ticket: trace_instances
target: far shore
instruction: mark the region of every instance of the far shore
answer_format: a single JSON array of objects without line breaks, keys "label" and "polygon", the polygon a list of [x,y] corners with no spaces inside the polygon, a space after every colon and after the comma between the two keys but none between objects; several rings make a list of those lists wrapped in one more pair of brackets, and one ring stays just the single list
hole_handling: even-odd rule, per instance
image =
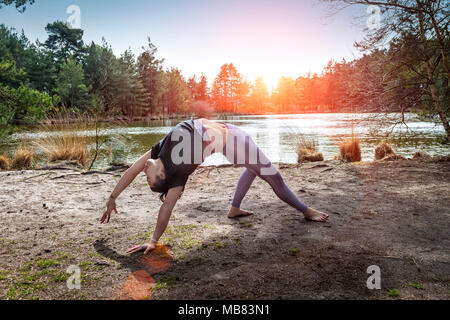
[{"label": "far shore", "polygon": [[[96,121],[100,123],[112,123],[120,121],[131,122],[143,122],[156,121],[179,120],[204,117],[213,119],[237,116],[256,116],[279,115],[298,115],[305,114],[303,115],[316,114],[362,114],[379,113],[375,111],[356,112],[346,111],[323,111],[319,112],[315,111],[303,111],[301,112],[273,112],[251,113],[242,112],[230,113],[225,113],[215,112],[197,115],[189,113],[185,114],[153,114],[146,116],[137,116],[133,117],[127,116],[110,116],[106,117],[98,116]],[[49,117],[43,120],[39,120],[34,124],[29,124],[23,121],[17,121],[12,125],[25,126],[32,126],[50,124],[64,124],[77,123],[86,119],[86,117],[79,115],[73,115],[75,116]],[[391,112],[382,112],[379,114],[393,114],[401,112],[399,111],[395,111]],[[95,116],[91,115],[91,119],[95,119]]]}]

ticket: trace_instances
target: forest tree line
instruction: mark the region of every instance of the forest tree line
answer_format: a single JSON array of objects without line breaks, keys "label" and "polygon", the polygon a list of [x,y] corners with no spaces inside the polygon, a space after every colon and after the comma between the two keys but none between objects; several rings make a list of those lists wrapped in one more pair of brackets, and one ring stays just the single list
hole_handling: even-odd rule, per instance
[{"label": "forest tree line", "polygon": [[[155,115],[188,114],[205,112],[247,113],[358,112],[403,112],[414,111],[430,117],[438,117],[449,135],[448,118],[450,111],[450,100],[448,58],[450,48],[449,35],[449,11],[445,1],[392,0],[373,2],[382,5],[384,23],[379,29],[367,31],[367,37],[355,45],[364,53],[361,57],[352,61],[330,61],[320,74],[305,74],[296,78],[282,77],[270,93],[262,77],[257,78],[254,82],[248,81],[231,62],[222,65],[218,74],[210,83],[204,75],[185,78],[179,68],[164,68],[164,59],[156,58],[157,49],[148,37],[147,44],[136,57],[129,49],[117,57],[107,42],[85,44],[83,40],[83,30],[71,28],[63,22],[57,21],[46,26],[48,37],[46,41],[31,43],[22,32],[0,25],[0,124],[19,123],[32,123],[49,115],[62,106],[76,113],[95,113],[106,117],[119,115],[131,118],[150,117]],[[326,0],[332,4],[371,4],[372,1]],[[16,4],[27,4],[27,1],[16,1]],[[5,1],[9,5],[15,1]]]}]

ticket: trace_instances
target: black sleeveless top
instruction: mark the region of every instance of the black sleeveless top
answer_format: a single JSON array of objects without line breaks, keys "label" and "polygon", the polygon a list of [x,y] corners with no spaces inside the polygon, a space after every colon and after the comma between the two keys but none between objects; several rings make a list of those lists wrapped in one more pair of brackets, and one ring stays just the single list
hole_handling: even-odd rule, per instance
[{"label": "black sleeveless top", "polygon": [[[164,166],[169,189],[179,186],[185,186],[189,176],[203,161],[203,151],[210,141],[204,141],[202,137],[195,127],[194,120],[187,120],[178,124],[160,141],[152,147],[151,154],[151,158],[156,160],[160,158]],[[206,129],[202,126],[203,134]]]}]

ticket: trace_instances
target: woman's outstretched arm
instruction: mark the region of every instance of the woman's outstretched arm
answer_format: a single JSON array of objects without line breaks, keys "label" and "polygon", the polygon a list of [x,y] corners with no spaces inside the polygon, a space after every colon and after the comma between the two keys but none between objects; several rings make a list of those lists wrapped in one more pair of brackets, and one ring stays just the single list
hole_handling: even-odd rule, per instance
[{"label": "woman's outstretched arm", "polygon": [[127,253],[132,253],[140,251],[145,251],[144,254],[146,254],[152,250],[156,248],[156,244],[166,229],[173,209],[176,203],[183,191],[183,187],[181,186],[179,187],[175,187],[170,189],[167,194],[164,201],[160,208],[158,216],[156,228],[155,229],[150,243],[148,244],[135,246],[127,250]]},{"label": "woman's outstretched arm", "polygon": [[104,211],[102,216],[100,220],[101,224],[105,222],[109,224],[111,212],[114,210],[117,214],[117,212],[115,201],[124,189],[126,189],[129,185],[136,177],[139,173],[143,171],[146,162],[151,156],[151,150],[142,156],[129,168],[125,172],[118,182],[111,194],[107,202],[105,211]]}]

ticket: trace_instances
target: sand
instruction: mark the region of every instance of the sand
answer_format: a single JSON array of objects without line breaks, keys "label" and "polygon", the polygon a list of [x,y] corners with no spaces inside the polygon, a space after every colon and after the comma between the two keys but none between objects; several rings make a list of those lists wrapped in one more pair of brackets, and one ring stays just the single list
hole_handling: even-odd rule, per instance
[{"label": "sand", "polygon": [[[260,179],[256,179],[242,205],[243,209],[254,211],[255,215],[234,220],[226,217],[237,180],[244,169],[231,167],[198,169],[190,179],[172,215],[169,227],[161,241],[168,249],[154,258],[143,257],[142,253],[127,256],[126,249],[145,242],[152,235],[160,203],[158,195],[150,193],[143,173],[123,192],[117,201],[118,214],[113,214],[110,224],[100,225],[99,221],[108,196],[125,168],[113,171],[84,173],[81,169],[64,164],[52,169],[0,172],[0,299],[289,299],[450,299],[450,236],[450,161],[429,160],[425,161],[411,160],[344,164],[338,161],[330,161],[280,166],[280,172],[289,186],[306,204],[330,214],[328,223],[306,222],[299,212],[277,199],[268,185]],[[381,290],[369,290],[366,285],[367,267],[377,265],[381,270]],[[79,266],[81,271],[81,290],[69,290],[65,284],[69,276],[65,270],[71,265]],[[389,296],[390,289],[398,289],[399,296]]]}]

